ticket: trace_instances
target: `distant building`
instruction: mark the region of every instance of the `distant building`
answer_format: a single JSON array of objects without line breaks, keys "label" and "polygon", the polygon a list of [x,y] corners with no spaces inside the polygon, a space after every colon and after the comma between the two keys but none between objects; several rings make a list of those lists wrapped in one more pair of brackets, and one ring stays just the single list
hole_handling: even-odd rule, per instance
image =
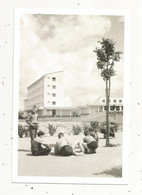
[{"label": "distant building", "polygon": [[83,106],[78,106],[76,107],[80,110],[80,114],[83,115],[89,115],[90,114],[90,110],[89,106],[85,106],[87,105]]},{"label": "distant building", "polygon": [[44,75],[29,86],[28,85],[27,92],[27,100],[26,98],[24,102],[25,104],[25,110],[31,110],[33,106],[34,105],[35,105],[40,109],[42,109],[46,107],[53,107],[51,108],[58,107],[63,107],[64,105],[64,87],[63,83],[64,73],[63,71],[59,71],[57,72],[49,73]]},{"label": "distant building", "polygon": [[[90,105],[87,106],[91,109],[90,110],[91,113],[96,112],[101,112],[106,111],[106,99],[104,98],[98,98],[94,104]],[[123,110],[123,98],[110,98],[109,107],[109,111],[112,112],[110,111],[122,112]]]},{"label": "distant building", "polygon": [[[98,98],[94,104],[82,106],[72,107],[65,107],[64,104],[64,85],[63,81],[64,77],[64,71],[57,71],[59,72],[55,72],[49,73],[44,75],[40,78],[27,87],[27,100],[26,98],[24,102],[25,104],[25,112],[28,112],[27,113],[32,110],[33,105],[36,105],[38,108],[38,112],[39,116],[44,117],[49,117],[47,116],[56,117],[54,116],[60,117],[64,117],[68,116],[70,117],[93,114],[93,113],[98,112],[102,112],[106,110],[106,99],[104,98]],[[123,99],[121,98],[110,98],[109,112],[110,111],[122,112],[123,110]]]},{"label": "distant building", "polygon": [[50,107],[45,107],[47,108],[39,109],[38,108],[38,113],[40,117],[76,117],[81,116],[81,112],[79,108],[73,107],[54,107],[56,108]]}]

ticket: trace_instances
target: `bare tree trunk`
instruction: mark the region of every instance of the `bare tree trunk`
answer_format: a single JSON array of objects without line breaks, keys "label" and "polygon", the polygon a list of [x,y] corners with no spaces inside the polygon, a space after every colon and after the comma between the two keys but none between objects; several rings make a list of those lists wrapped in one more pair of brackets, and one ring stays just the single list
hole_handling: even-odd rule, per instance
[{"label": "bare tree trunk", "polygon": [[110,98],[110,92],[111,84],[111,80],[109,78],[109,100]]},{"label": "bare tree trunk", "polygon": [[109,144],[109,92],[110,94],[109,89],[109,80],[106,80],[106,145],[108,148]]}]

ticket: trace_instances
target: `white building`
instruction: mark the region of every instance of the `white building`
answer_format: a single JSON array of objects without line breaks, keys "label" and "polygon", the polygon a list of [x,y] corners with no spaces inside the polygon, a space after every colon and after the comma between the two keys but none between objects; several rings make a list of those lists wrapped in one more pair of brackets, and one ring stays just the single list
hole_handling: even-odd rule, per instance
[{"label": "white building", "polygon": [[59,71],[57,72],[49,73],[44,75],[29,86],[28,85],[27,92],[27,98],[25,101],[25,110],[31,110],[33,106],[34,105],[35,105],[40,109],[42,109],[46,107],[51,107],[53,108],[60,107],[64,106],[64,84],[63,86],[64,73],[63,71]]},{"label": "white building", "polygon": [[[90,107],[90,111],[91,113],[96,112],[102,112],[106,110],[106,98],[98,98],[94,104],[92,105],[87,105]],[[110,111],[122,112],[123,110],[123,98],[110,98],[109,107],[109,111],[112,112]]]}]

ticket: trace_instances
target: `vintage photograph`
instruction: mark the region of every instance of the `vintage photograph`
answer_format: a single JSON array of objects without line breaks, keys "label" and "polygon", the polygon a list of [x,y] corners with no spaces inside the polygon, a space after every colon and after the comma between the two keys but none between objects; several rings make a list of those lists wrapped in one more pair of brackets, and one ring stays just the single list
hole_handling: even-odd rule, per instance
[{"label": "vintage photograph", "polygon": [[124,60],[125,56],[124,47],[125,15],[99,14],[79,14],[75,13],[71,14],[61,13],[30,13],[22,13],[18,15],[18,25],[15,23],[17,41],[15,43],[18,50],[15,69],[18,75],[17,84],[17,107],[14,108],[17,115],[15,127],[14,148],[14,167],[17,167],[17,177],[48,178],[48,183],[52,177],[56,177],[57,184],[61,182],[60,178],[81,178],[102,179],[123,179],[123,156],[124,116],[125,109],[124,100]]}]

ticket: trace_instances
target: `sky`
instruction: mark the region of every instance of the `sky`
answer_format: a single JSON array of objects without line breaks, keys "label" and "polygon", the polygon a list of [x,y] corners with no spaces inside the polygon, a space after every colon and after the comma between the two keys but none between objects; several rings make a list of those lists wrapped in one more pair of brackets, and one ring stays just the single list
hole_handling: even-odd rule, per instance
[{"label": "sky", "polygon": [[[20,20],[20,44],[19,75],[19,108],[24,109],[24,100],[27,96],[27,87],[39,78],[44,74],[56,71],[64,70],[64,84],[65,106],[71,106],[93,104],[98,97],[105,97],[105,84],[96,65],[97,61],[96,53],[92,51],[99,46],[98,41],[104,38],[112,38],[116,43],[116,50],[123,52],[124,46],[124,18],[120,16],[74,15],[60,15],[38,14],[22,14]],[[111,80],[111,97],[123,97],[123,62],[124,54],[122,54],[120,62],[115,63],[116,75]]]}]

